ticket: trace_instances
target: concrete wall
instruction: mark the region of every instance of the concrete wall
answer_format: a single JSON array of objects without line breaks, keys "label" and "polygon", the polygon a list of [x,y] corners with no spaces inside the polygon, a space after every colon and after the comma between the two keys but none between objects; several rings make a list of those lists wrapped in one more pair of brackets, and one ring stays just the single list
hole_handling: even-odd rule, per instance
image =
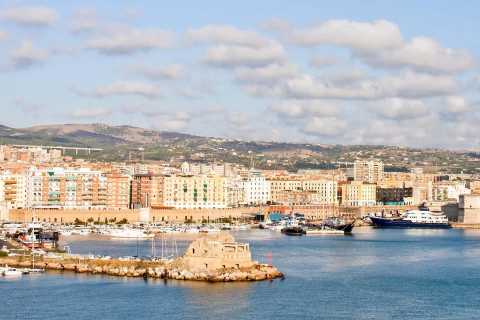
[{"label": "concrete wall", "polygon": [[248,214],[258,213],[261,208],[253,207],[251,208],[213,209],[133,209],[111,210],[102,210],[94,209],[90,210],[84,209],[80,210],[70,209],[11,209],[9,215],[9,220],[22,223],[32,221],[34,216],[36,221],[37,220],[53,223],[72,223],[77,219],[85,221],[91,218],[95,221],[105,222],[105,219],[119,221],[126,218],[130,222],[176,222],[181,223],[190,220],[194,222],[210,221],[211,222],[223,218],[241,218]]},{"label": "concrete wall", "polygon": [[461,195],[459,198],[459,212],[458,221],[462,223],[469,224],[480,224],[480,195]]}]

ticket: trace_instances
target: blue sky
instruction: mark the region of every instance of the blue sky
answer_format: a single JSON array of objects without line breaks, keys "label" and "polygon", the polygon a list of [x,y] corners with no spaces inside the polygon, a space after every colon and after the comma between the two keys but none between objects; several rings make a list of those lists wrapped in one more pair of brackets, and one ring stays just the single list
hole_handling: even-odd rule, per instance
[{"label": "blue sky", "polygon": [[478,134],[480,77],[478,67],[480,40],[475,32],[479,26],[477,1],[362,1],[173,1],[53,1],[2,1],[0,5],[0,73],[2,124],[18,127],[55,123],[92,123],[127,124],[149,128],[231,138],[351,144],[389,144],[421,147],[478,148],[480,141]]}]

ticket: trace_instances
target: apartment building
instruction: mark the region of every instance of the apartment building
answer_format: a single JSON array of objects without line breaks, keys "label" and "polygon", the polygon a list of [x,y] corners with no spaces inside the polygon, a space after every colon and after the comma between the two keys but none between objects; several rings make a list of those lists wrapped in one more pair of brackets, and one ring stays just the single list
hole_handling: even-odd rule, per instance
[{"label": "apartment building", "polygon": [[177,176],[168,176],[164,178],[164,202],[165,206],[185,209],[195,208],[199,209],[206,208],[227,208],[229,203],[228,196],[228,185],[226,177],[214,176],[208,176],[204,175],[200,176],[182,175]]},{"label": "apartment building", "polygon": [[284,203],[289,197],[288,193],[292,193],[292,200],[297,196],[297,200],[305,203],[320,204],[333,204],[337,203],[337,182],[335,181],[310,177],[294,176],[279,176],[268,179],[271,194],[270,201],[277,203]]},{"label": "apartment building", "polygon": [[106,175],[107,181],[107,207],[109,208],[120,209],[129,208],[130,204],[130,177],[128,176],[116,173]]},{"label": "apartment building", "polygon": [[244,204],[251,205],[258,205],[267,204],[267,202],[271,201],[271,193],[270,184],[262,174],[258,171],[250,171],[248,178],[244,179],[242,182],[244,193]]},{"label": "apartment building", "polygon": [[164,181],[165,177],[162,175],[158,175],[150,173],[145,174],[138,174],[134,175],[132,179],[131,192],[131,208],[154,207],[160,207],[164,205]]},{"label": "apartment building", "polygon": [[358,181],[352,181],[347,183],[343,183],[340,185],[341,195],[341,204],[347,206],[356,206],[360,207],[365,206],[372,206],[376,204],[376,184],[366,182]]},{"label": "apartment building", "polygon": [[371,160],[366,161],[364,160],[358,160],[354,162],[353,173],[355,181],[361,181],[371,183],[377,183],[383,179],[384,171],[384,166],[383,162],[379,161]]},{"label": "apartment building", "polygon": [[13,173],[9,171],[5,171],[0,176],[0,188],[3,193],[0,197],[4,202],[8,208],[24,208],[26,204],[27,191],[26,190],[26,175],[19,173]]}]

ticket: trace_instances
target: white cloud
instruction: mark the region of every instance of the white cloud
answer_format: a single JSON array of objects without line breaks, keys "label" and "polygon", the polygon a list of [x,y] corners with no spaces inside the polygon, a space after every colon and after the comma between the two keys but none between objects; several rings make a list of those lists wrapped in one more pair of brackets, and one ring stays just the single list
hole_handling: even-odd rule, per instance
[{"label": "white cloud", "polygon": [[0,41],[1,41],[7,38],[8,36],[8,35],[5,31],[1,31],[0,29]]},{"label": "white cloud", "polygon": [[460,96],[450,96],[446,98],[447,110],[447,112],[457,114],[466,113],[470,111],[471,111],[471,107],[467,102],[464,97]]},{"label": "white cloud", "polygon": [[283,46],[277,42],[263,36],[256,32],[248,30],[242,30],[232,26],[224,25],[208,25],[204,27],[187,31],[187,36],[191,41],[199,43],[206,43],[211,45],[208,49],[204,61],[209,64],[220,67],[257,66],[262,66],[281,61],[285,59],[285,54]]},{"label": "white cloud", "polygon": [[158,130],[173,131],[177,131],[183,129],[188,126],[188,125],[191,120],[191,116],[188,112],[182,111],[177,112],[173,113],[160,112],[155,115],[150,116],[150,121],[153,127],[157,128]]},{"label": "white cloud", "polygon": [[321,24],[301,30],[289,30],[284,32],[291,42],[305,46],[333,45],[347,48],[351,50],[354,56],[373,66],[387,68],[402,68],[407,67],[418,71],[441,72],[452,73],[461,72],[471,69],[475,64],[474,58],[468,51],[442,47],[439,43],[429,37],[416,37],[408,41],[404,40],[399,28],[396,24],[385,20],[379,20],[371,22],[361,22],[345,20],[330,20]]},{"label": "white cloud", "polygon": [[293,31],[290,35],[290,40],[299,45],[312,46],[327,44],[336,45],[363,51],[368,51],[395,48],[401,45],[403,41],[401,33],[397,25],[385,20],[379,20],[371,22],[361,22],[346,20],[330,20],[318,25],[303,30]]},{"label": "white cloud", "polygon": [[283,47],[281,45],[275,44],[276,45],[256,48],[246,46],[224,45],[220,45],[212,47],[207,51],[207,55],[204,61],[212,65],[222,67],[226,67],[249,66],[254,67],[263,66],[284,60],[285,54]]},{"label": "white cloud", "polygon": [[123,81],[119,81],[111,84],[97,87],[94,91],[92,95],[99,97],[103,97],[117,95],[135,95],[140,96],[151,99],[156,98],[159,94],[159,90],[157,86],[148,83],[140,82]]},{"label": "white cloud", "polygon": [[172,64],[166,66],[160,67],[148,66],[144,66],[134,67],[135,71],[150,79],[157,80],[159,79],[176,80],[183,78],[186,74],[186,70],[182,65],[178,64]]},{"label": "white cloud", "polygon": [[301,130],[305,133],[311,135],[333,137],[331,136],[336,136],[342,134],[347,128],[347,123],[345,120],[334,117],[314,117],[309,119],[305,125]]},{"label": "white cloud", "polygon": [[23,41],[19,47],[13,50],[10,57],[11,65],[14,68],[20,69],[21,68],[26,68],[31,66],[35,64],[42,63],[48,58],[49,54],[46,50],[34,47],[33,43],[30,41]]},{"label": "white cloud", "polygon": [[272,41],[261,36],[257,32],[251,31],[241,30],[232,26],[224,25],[208,25],[197,29],[191,29],[187,31],[187,37],[194,42],[206,43],[223,44],[254,47],[262,47],[267,45]]},{"label": "white cloud", "polygon": [[415,119],[429,115],[431,112],[430,108],[426,106],[424,102],[420,100],[405,99],[395,98],[389,98],[391,99],[386,99],[376,102],[370,109],[379,116],[383,118],[394,120],[408,120]]},{"label": "white cloud", "polygon": [[456,91],[457,87],[455,80],[451,77],[407,72],[397,76],[390,76],[377,79],[365,79],[341,85],[336,84],[306,75],[287,81],[284,96],[302,99],[320,99],[324,98],[337,99],[379,99],[391,97],[402,97],[407,98],[430,97],[448,95]]},{"label": "white cloud", "polygon": [[275,103],[268,109],[272,112],[286,119],[297,118],[308,118],[314,116],[328,117],[337,115],[339,112],[339,106],[331,101],[325,102],[326,101],[306,100],[286,100]]},{"label": "white cloud", "polygon": [[475,63],[473,58],[466,50],[456,50],[449,48],[445,48],[432,39],[424,37],[416,37],[402,46],[394,50],[376,51],[375,52],[364,56],[365,61],[373,66],[395,67],[410,66],[418,70],[427,71],[452,73],[465,71],[473,67]]},{"label": "white cloud", "polygon": [[20,25],[33,26],[49,26],[53,24],[57,19],[57,13],[52,9],[48,7],[38,6],[20,6],[16,7],[12,7],[0,10],[0,19],[6,21],[12,22]]},{"label": "white cloud", "polygon": [[71,114],[72,117],[77,118],[93,118],[104,117],[108,116],[112,114],[112,110],[111,109],[103,108],[81,108],[74,110]]},{"label": "white cloud", "polygon": [[106,34],[99,36],[93,38],[87,42],[87,48],[96,50],[103,54],[112,55],[131,54],[133,53],[147,51],[158,48],[168,48],[173,46],[173,35],[171,32],[157,29],[144,29],[120,28],[116,30],[112,30]]},{"label": "white cloud", "polygon": [[279,64],[276,63],[265,66],[256,68],[244,67],[238,68],[235,72],[236,79],[242,82],[251,83],[253,82],[258,83],[268,83],[280,81],[289,78],[291,78],[298,74],[297,68],[293,65],[289,64]]},{"label": "white cloud", "polygon": [[72,18],[71,27],[72,32],[77,33],[94,31],[98,26],[97,15],[96,10],[92,9],[80,9],[75,12]]}]

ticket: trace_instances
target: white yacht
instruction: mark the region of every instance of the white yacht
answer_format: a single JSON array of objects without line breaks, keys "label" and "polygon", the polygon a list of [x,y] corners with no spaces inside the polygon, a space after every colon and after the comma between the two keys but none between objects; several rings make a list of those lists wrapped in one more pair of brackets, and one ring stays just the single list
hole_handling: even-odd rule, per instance
[{"label": "white yacht", "polygon": [[372,216],[369,217],[372,222],[374,226],[381,228],[449,228],[451,227],[446,216],[441,214],[435,214],[429,211],[419,210],[412,210],[405,213],[399,218],[387,218]]},{"label": "white yacht", "polygon": [[155,237],[153,233],[147,233],[143,230],[139,229],[127,228],[123,228],[121,229],[111,229],[108,235],[113,238],[126,238],[143,239]]},{"label": "white yacht", "polygon": [[22,271],[21,271],[17,269],[6,266],[4,267],[0,267],[0,272],[2,276],[7,277],[18,277],[22,275]]}]

